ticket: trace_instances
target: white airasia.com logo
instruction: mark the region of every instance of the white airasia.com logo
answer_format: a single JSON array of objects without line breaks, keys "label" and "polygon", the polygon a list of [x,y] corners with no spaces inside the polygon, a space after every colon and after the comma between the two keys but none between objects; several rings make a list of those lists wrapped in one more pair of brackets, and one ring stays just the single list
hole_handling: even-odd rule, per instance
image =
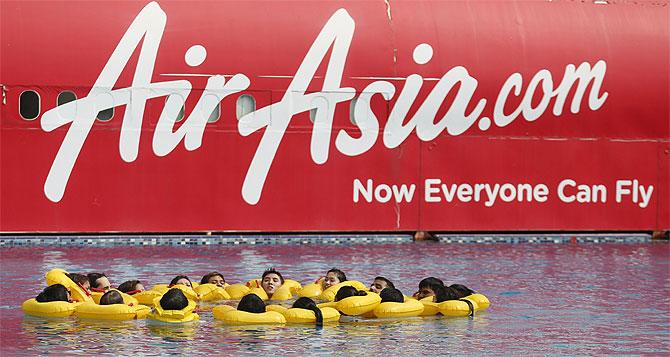
[{"label": "white airasia.com logo", "polygon": [[[251,85],[249,78],[239,72],[226,81],[223,75],[211,76],[195,107],[182,125],[174,131],[176,119],[192,86],[188,80],[151,82],[155,61],[168,17],[156,2],[151,2],[142,9],[125,33],[87,96],[45,112],[41,119],[42,130],[49,132],[65,124],[72,123],[54,160],[44,185],[45,196],[56,203],[61,200],[74,165],[99,111],[118,106],[126,106],[120,134],[119,151],[123,161],[133,162],[137,157],[146,100],[158,97],[168,97],[153,135],[152,150],[159,156],[166,156],[183,140],[186,150],[194,150],[200,147],[208,116],[226,96],[243,91]],[[328,20],[306,54],[281,100],[243,116],[238,123],[239,134],[246,136],[266,128],[245,177],[241,193],[246,203],[255,204],[260,200],[266,178],[289,123],[294,115],[317,108],[309,150],[314,163],[323,164],[328,160],[334,112],[337,104],[351,100],[357,94],[354,88],[340,86],[344,67],[355,28],[355,22],[345,9],[339,9]],[[412,74],[407,77],[384,127],[383,144],[390,149],[401,145],[414,130],[422,141],[432,140],[445,130],[451,135],[460,135],[477,123],[480,130],[485,131],[491,126],[491,119],[480,116],[488,101],[480,98],[471,113],[465,113],[479,82],[463,66],[456,66],[443,75],[412,117],[403,125],[410,108],[415,101],[424,81],[420,75]],[[577,83],[570,107],[572,113],[579,113],[583,95],[591,83],[587,106],[594,111],[602,107],[608,96],[607,92],[600,93],[606,70],[606,63],[601,59],[592,66],[587,61],[578,65],[568,64],[561,82],[555,87],[550,71],[543,69],[538,71],[529,82],[520,104],[511,114],[502,111],[509,95],[522,96],[523,77],[518,72],[510,75],[499,92],[493,107],[493,123],[500,127],[506,126],[520,116],[529,122],[538,119],[548,109],[550,100],[554,99],[552,114],[561,116],[571,87]],[[353,138],[343,129],[336,134],[335,146],[343,155],[356,156],[365,153],[376,143],[380,129],[378,120],[370,105],[371,98],[379,94],[388,102],[396,95],[396,87],[388,81],[378,80],[367,85],[360,94],[354,106],[355,123],[362,133],[360,137]],[[144,36],[131,87],[112,89]],[[304,94],[329,49],[331,53],[321,91]],[[190,47],[185,56],[186,64],[195,67],[204,62],[207,52],[202,45]],[[418,65],[429,63],[434,50],[427,44],[418,44],[412,57]],[[437,112],[450,90],[458,85],[457,94],[443,117],[436,121]],[[537,105],[532,104],[533,94],[540,89],[543,97]]]}]

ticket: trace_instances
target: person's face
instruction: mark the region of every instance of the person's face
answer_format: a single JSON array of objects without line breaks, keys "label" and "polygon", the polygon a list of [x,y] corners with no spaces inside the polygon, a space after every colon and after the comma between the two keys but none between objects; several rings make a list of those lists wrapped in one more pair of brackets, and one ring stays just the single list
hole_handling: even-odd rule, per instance
[{"label": "person's face", "polygon": [[68,289],[70,288],[66,289],[67,293],[67,296],[68,302],[73,302],[70,289]]},{"label": "person's face", "polygon": [[100,289],[107,291],[111,288],[111,285],[107,277],[102,277],[95,280],[96,284],[95,288]]},{"label": "person's face", "polygon": [[145,287],[140,283],[138,283],[137,285],[136,283],[135,290],[137,290],[141,292],[145,291]]},{"label": "person's face", "polygon": [[218,285],[216,286],[223,287],[225,283],[225,281],[222,276],[216,275],[214,276],[213,276],[208,279],[208,283]]},{"label": "person's face", "polygon": [[435,292],[430,288],[424,287],[426,288],[421,288],[417,293],[417,299],[423,299],[423,298],[431,296],[435,296]]},{"label": "person's face", "polygon": [[379,294],[383,289],[388,287],[387,283],[385,281],[376,279],[377,280],[374,280],[370,287],[370,291]]},{"label": "person's face", "polygon": [[269,295],[273,294],[276,290],[278,288],[282,285],[280,277],[276,274],[271,273],[266,275],[263,279],[261,283],[261,286],[268,295]]},{"label": "person's face", "polygon": [[340,281],[337,276],[337,274],[333,272],[328,272],[323,282],[324,289],[326,289],[330,287],[339,283],[340,283]]},{"label": "person's face", "polygon": [[90,291],[91,285],[90,287],[90,283],[89,281],[85,281],[82,285],[81,283],[81,287],[87,291]]},{"label": "person's face", "polygon": [[188,279],[182,278],[175,283],[175,285],[184,285],[188,287],[191,287],[191,283]]}]

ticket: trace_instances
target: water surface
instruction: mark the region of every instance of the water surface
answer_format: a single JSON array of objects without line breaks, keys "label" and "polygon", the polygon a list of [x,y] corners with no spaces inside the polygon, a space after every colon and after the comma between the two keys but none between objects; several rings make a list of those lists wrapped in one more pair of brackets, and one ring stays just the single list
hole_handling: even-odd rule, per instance
[{"label": "water surface", "polygon": [[[315,245],[148,247],[14,247],[1,249],[0,279],[3,289],[0,295],[0,355],[60,353],[88,355],[92,353],[141,354],[309,354],[338,354],[385,353],[393,355],[444,354],[549,354],[570,355],[670,353],[670,246],[665,243],[619,244],[466,244],[415,243],[380,245]],[[257,277],[269,266],[280,270],[284,276],[305,283],[311,282],[333,266],[344,270],[349,278],[369,284],[376,275],[388,276],[405,295],[415,292],[419,279],[435,275],[450,283],[462,283],[488,296],[492,304],[488,311],[471,318],[420,318],[402,321],[342,323],[319,330],[309,326],[255,327],[227,327],[214,320],[210,312],[201,312],[201,321],[193,325],[171,326],[150,324],[145,321],[99,322],[74,318],[46,319],[24,316],[19,304],[36,295],[45,286],[44,274],[52,268],[63,268],[72,272],[105,272],[114,285],[136,277],[149,285],[168,282],[176,274],[185,274],[196,280],[209,271],[216,270],[223,272],[228,283],[243,282]]]}]

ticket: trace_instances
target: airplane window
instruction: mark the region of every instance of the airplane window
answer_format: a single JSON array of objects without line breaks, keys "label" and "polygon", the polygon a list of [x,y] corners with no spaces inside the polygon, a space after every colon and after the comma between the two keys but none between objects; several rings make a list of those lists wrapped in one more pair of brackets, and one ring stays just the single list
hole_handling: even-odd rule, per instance
[{"label": "airplane window", "polygon": [[60,93],[59,94],[57,98],[57,106],[59,106],[73,101],[77,99],[76,94],[70,91],[64,91]]},{"label": "airplane window", "polygon": [[[185,113],[185,105],[182,105],[182,106],[179,112],[175,121],[176,122],[178,122],[184,119]],[[166,97],[166,102],[167,104],[168,97]]]},{"label": "airplane window", "polygon": [[358,97],[354,97],[350,102],[349,106],[349,110],[350,118],[351,123],[355,125],[356,123],[354,114],[354,110],[358,99]]},{"label": "airplane window", "polygon": [[236,105],[236,115],[238,120],[243,116],[256,110],[256,102],[252,95],[245,95],[240,96],[237,100]]},{"label": "airplane window", "polygon": [[40,98],[38,93],[32,90],[26,90],[21,93],[19,99],[19,107],[20,115],[23,119],[28,120],[33,120],[37,118],[40,113]]},{"label": "airplane window", "polygon": [[312,123],[314,123],[316,118],[317,112],[317,111],[321,109],[324,110],[328,110],[329,105],[328,100],[324,97],[318,96],[320,97],[317,97],[313,98],[311,103],[313,108],[309,110],[309,118]]},{"label": "airplane window", "polygon": [[208,122],[210,123],[215,122],[220,118],[221,111],[220,106],[220,102],[214,109],[208,118]]},{"label": "airplane window", "polygon": [[75,93],[71,91],[64,91],[59,93],[57,97],[58,114],[62,117],[67,118],[72,118],[76,117],[77,109],[76,105],[68,107],[62,107],[64,104],[75,101],[77,99]]},{"label": "airplane window", "polygon": [[112,119],[114,114],[114,108],[110,108],[99,112],[97,118],[98,120],[103,121],[108,121]]}]

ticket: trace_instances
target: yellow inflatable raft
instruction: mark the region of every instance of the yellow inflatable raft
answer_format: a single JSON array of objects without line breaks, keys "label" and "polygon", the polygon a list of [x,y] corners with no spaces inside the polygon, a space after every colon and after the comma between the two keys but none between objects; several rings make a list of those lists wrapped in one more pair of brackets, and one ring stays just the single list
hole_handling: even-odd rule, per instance
[{"label": "yellow inflatable raft", "polygon": [[280,313],[276,311],[267,311],[263,313],[251,313],[243,311],[240,311],[233,307],[228,305],[220,305],[213,308],[212,312],[215,319],[219,320],[228,325],[247,325],[270,324],[276,324],[278,325],[286,323],[286,318]]},{"label": "yellow inflatable raft", "polygon": [[196,303],[192,300],[188,300],[188,305],[184,309],[180,310],[163,310],[160,304],[160,297],[154,301],[154,308],[152,312],[147,315],[147,319],[151,320],[169,323],[182,323],[195,321],[199,321],[199,316],[197,313],[193,312],[196,307]]},{"label": "yellow inflatable raft", "polygon": [[379,304],[373,311],[373,315],[379,318],[413,317],[420,316],[424,309],[424,305],[420,302],[416,300],[409,299],[404,302],[400,303],[396,302],[384,302]]},{"label": "yellow inflatable raft", "polygon": [[[119,292],[119,293],[122,297],[125,305],[138,305],[140,304],[138,300],[133,296],[122,292],[115,289],[109,289],[111,290],[115,290]],[[100,304],[100,300],[104,293],[100,292],[95,292],[95,291],[91,293],[91,299],[92,297],[94,303],[96,304]]]},{"label": "yellow inflatable raft", "polygon": [[47,285],[49,286],[57,284],[61,284],[70,290],[70,293],[73,301],[80,302],[89,302],[93,300],[89,294],[82,288],[76,283],[70,279],[67,275],[68,274],[66,270],[56,268],[46,273],[45,278]]},{"label": "yellow inflatable raft", "polygon": [[151,310],[148,306],[140,305],[129,306],[122,304],[100,305],[90,302],[86,303],[81,303],[76,307],[74,315],[81,318],[84,318],[100,320],[126,320],[143,319],[147,317]]},{"label": "yellow inflatable raft", "polygon": [[344,314],[350,316],[356,316],[363,315],[374,310],[381,303],[381,299],[378,294],[371,292],[367,292],[365,296],[354,296],[348,297],[337,302],[328,302],[316,305],[320,308],[332,307]]},{"label": "yellow inflatable raft", "polygon": [[79,303],[71,303],[63,301],[41,302],[37,302],[37,300],[33,298],[22,303],[22,310],[28,315],[42,317],[66,317],[70,316],[74,313],[76,308]]},{"label": "yellow inflatable raft", "polygon": [[207,283],[199,286],[193,289],[200,297],[200,301],[208,302],[231,299],[231,297],[225,289],[214,284]]}]

